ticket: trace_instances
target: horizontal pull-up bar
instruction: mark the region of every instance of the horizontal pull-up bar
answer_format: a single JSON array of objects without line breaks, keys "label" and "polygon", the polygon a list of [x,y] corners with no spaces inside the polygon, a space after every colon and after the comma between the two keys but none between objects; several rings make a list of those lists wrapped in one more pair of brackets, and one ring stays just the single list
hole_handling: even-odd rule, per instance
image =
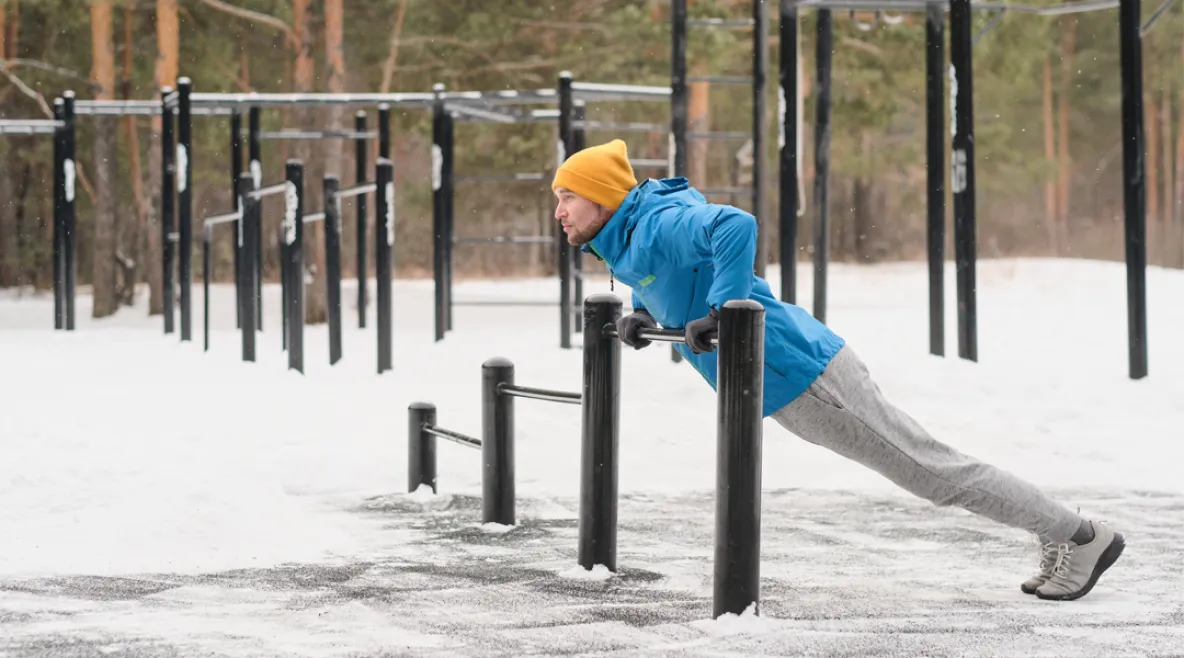
[{"label": "horizontal pull-up bar", "polygon": [[[1053,16],[1118,8],[1120,0],[1087,0],[1080,2],[1074,2],[1048,6],[1039,6],[1001,2],[971,2],[971,9],[983,11],[1004,11],[1045,16]],[[948,2],[933,2],[925,0],[801,0],[795,3],[799,8],[858,10],[909,11],[923,12],[931,4],[938,6],[944,11],[948,11]]]},{"label": "horizontal pull-up bar", "polygon": [[470,447],[479,448],[482,446],[481,440],[461,433],[426,424],[422,426],[422,431],[428,434]]},{"label": "horizontal pull-up bar", "polygon": [[50,120],[0,120],[0,134],[24,135],[45,134],[53,134],[57,129],[65,127],[64,121]]},{"label": "horizontal pull-up bar", "polygon": [[755,22],[751,19],[733,19],[708,18],[704,19],[687,19],[687,27],[731,28],[752,28]]},{"label": "horizontal pull-up bar", "polygon": [[191,106],[231,108],[250,107],[267,107],[335,105],[413,105],[424,106],[431,103],[433,95],[429,93],[359,93],[355,94],[345,93],[336,94],[326,93],[319,94],[313,93],[193,93],[190,97]]},{"label": "horizontal pull-up bar", "polygon": [[451,112],[465,116],[472,119],[479,119],[499,123],[518,123],[520,119],[509,113],[483,109],[472,106],[460,104],[445,104],[445,110]]},{"label": "horizontal pull-up bar", "polygon": [[203,223],[210,226],[223,223],[238,221],[241,217],[241,211],[234,211],[234,212],[206,217]]},{"label": "horizontal pull-up bar", "polygon": [[376,183],[368,183],[342,189],[338,191],[336,196],[339,198],[347,198],[362,195],[376,191],[377,187]]},{"label": "horizontal pull-up bar", "polygon": [[570,404],[582,404],[582,394],[513,385],[502,382],[497,386],[498,394]]},{"label": "horizontal pull-up bar", "polygon": [[352,140],[361,139],[373,140],[378,138],[378,133],[373,131],[362,132],[329,130],[323,131],[305,131],[294,129],[283,129],[275,132],[260,132],[258,137],[265,140],[270,139],[348,139]]},{"label": "horizontal pull-up bar", "polygon": [[665,159],[630,159],[629,164],[635,168],[670,168],[670,162]]},{"label": "horizontal pull-up bar", "polygon": [[287,181],[286,181],[248,192],[248,196],[253,199],[258,199],[280,193],[286,189]]},{"label": "horizontal pull-up bar", "polygon": [[489,237],[462,237],[454,238],[454,244],[549,244],[554,243],[556,239],[550,236],[493,236]]},{"label": "horizontal pull-up bar", "polygon": [[[75,113],[79,115],[104,116],[158,116],[162,111],[162,103],[154,100],[98,101],[75,101]],[[213,116],[227,116],[232,114],[232,110],[228,108],[205,107],[199,108],[190,107],[192,115]],[[169,107],[174,115],[179,114],[179,110],[175,105]]]},{"label": "horizontal pull-up bar", "polygon": [[715,132],[688,132],[686,135],[688,139],[721,140],[747,140],[752,138],[752,133],[745,131],[717,131]]},{"label": "horizontal pull-up bar", "polygon": [[619,100],[623,101],[634,100],[645,100],[668,101],[672,93],[670,87],[612,84],[581,82],[572,82],[573,97],[588,100]]},{"label": "horizontal pull-up bar", "polygon": [[688,76],[687,82],[692,83],[705,83],[728,84],[745,85],[750,84],[754,81],[751,76],[732,76],[708,75],[706,76]]},{"label": "horizontal pull-up bar", "polygon": [[325,213],[322,211],[304,215],[302,218],[303,223],[311,223],[319,221],[323,221],[325,218]]},{"label": "horizontal pull-up bar", "polygon": [[503,174],[499,175],[495,174],[483,175],[478,174],[457,176],[452,177],[454,182],[522,182],[539,181],[544,180],[544,175],[539,173],[515,173],[511,174]]},{"label": "horizontal pull-up bar", "polygon": [[607,130],[621,132],[644,132],[667,131],[671,128],[668,124],[644,123],[622,123],[587,121],[573,121],[572,125],[574,129],[597,130]]}]

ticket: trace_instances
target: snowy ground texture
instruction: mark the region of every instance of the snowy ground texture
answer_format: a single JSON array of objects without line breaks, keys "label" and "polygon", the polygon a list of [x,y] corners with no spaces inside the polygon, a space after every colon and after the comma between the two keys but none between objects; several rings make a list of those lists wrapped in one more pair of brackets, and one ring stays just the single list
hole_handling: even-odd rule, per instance
[{"label": "snowy ground texture", "polygon": [[[481,526],[479,453],[448,443],[439,445],[439,495],[406,492],[406,408],[413,400],[437,403],[442,426],[480,434],[480,363],[496,355],[514,360],[519,384],[578,391],[581,352],[559,349],[557,308],[456,307],[453,332],[440,344],[432,342],[431,281],[395,282],[395,372],[376,376],[374,321],[357,330],[351,285],[346,286],[345,360],[330,368],[325,327],[306,332],[306,375],[289,372],[280,347],[278,289],[267,289],[258,363],[241,363],[230,288],[214,290],[212,351],[201,352],[201,287],[195,287],[194,342],[182,344],[139,306],[95,323],[85,294],[78,299],[78,332],[52,332],[52,299],[0,291],[0,656],[1020,656],[1184,656],[1184,288],[1184,272],[1149,270],[1150,378],[1132,382],[1126,375],[1125,277],[1121,263],[1022,260],[979,263],[980,363],[927,355],[925,265],[832,266],[830,323],[867,362],[882,390],[942,440],[1036,482],[1068,505],[1125,533],[1129,548],[1091,595],[1074,603],[1048,603],[1020,593],[1018,585],[1036,566],[1034,543],[1023,533],[907,496],[878,475],[765,424],[761,615],[711,619],[716,397],[691,367],[672,363],[665,345],[624,356],[617,574],[576,568],[579,455],[579,408],[529,400],[516,402],[518,525]],[[555,299],[554,280],[458,284],[456,299]],[[946,354],[957,355],[953,291],[949,285]],[[810,273],[802,268],[800,303],[810,309]]]}]

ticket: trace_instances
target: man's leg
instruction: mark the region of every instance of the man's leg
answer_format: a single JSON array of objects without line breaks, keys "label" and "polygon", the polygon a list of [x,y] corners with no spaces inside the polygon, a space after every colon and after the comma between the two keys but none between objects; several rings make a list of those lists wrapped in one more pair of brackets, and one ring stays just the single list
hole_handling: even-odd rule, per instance
[{"label": "man's leg", "polygon": [[[800,438],[824,447],[875,470],[904,489],[939,506],[956,506],[1014,528],[1024,529],[1057,546],[1075,545],[1080,553],[1092,545],[1099,553],[1108,547],[1091,542],[1093,526],[1031,484],[1010,473],[961,453],[935,439],[913,419],[888,401],[871,379],[864,364],[849,346],[843,346],[820,377],[798,399],[772,415],[777,422]],[[1098,540],[1113,541],[1113,532],[1098,532]],[[1100,571],[1090,579],[1082,594],[1090,588]],[[1051,577],[1052,565],[1043,578]],[[1075,536],[1081,545],[1071,543]]]}]

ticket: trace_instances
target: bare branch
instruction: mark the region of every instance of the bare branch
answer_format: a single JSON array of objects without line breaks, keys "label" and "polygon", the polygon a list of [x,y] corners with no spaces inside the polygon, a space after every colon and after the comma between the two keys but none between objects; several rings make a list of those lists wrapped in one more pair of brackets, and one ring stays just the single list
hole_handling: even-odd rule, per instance
[{"label": "bare branch", "polygon": [[220,0],[201,0],[201,2],[213,8],[243,19],[249,21],[273,27],[282,31],[294,48],[298,47],[298,41],[295,33],[289,25],[277,17],[247,9],[236,7]]},{"label": "bare branch", "polygon": [[30,88],[22,81],[17,77],[9,72],[7,67],[4,62],[0,62],[0,72],[6,77],[22,92],[37,102],[47,118],[53,118],[52,111],[42,95]]},{"label": "bare branch", "polygon": [[24,67],[34,68],[47,71],[83,82],[92,88],[97,88],[101,89],[101,86],[84,76],[69,69],[53,65],[39,60],[24,58],[8,59],[5,63],[9,69]]}]

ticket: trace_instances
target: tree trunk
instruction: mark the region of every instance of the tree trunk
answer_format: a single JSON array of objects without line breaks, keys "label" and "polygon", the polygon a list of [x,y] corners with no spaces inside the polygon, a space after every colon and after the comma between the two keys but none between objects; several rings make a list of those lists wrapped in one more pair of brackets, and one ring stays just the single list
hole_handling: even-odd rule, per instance
[{"label": "tree trunk", "polygon": [[[1043,99],[1044,139],[1045,159],[1048,164],[1053,165],[1057,163],[1057,155],[1055,143],[1055,130],[1053,102],[1053,87],[1051,63],[1050,58],[1046,56],[1043,63]],[[1057,183],[1050,175],[1045,184],[1045,224],[1049,243],[1048,248],[1053,256],[1060,256],[1060,247],[1058,237],[1058,204]]]},{"label": "tree trunk", "polygon": [[[853,249],[857,263],[865,264],[873,261],[875,257],[873,253],[875,225],[875,214],[873,198],[874,190],[874,176],[860,176],[854,177],[852,194],[853,218]],[[862,157],[866,163],[872,156],[872,143],[871,134],[865,131],[861,135]]]},{"label": "tree trunk", "polygon": [[[19,266],[20,257],[16,219],[16,206],[14,202],[13,175],[17,169],[16,151],[11,141],[0,142],[0,197],[0,288],[16,285],[20,285]],[[0,13],[4,9],[0,4]]]},{"label": "tree trunk", "polygon": [[[1175,175],[1176,179],[1175,205],[1171,216],[1174,229],[1172,241],[1176,267],[1184,268],[1184,211],[1181,210],[1184,206],[1184,127],[1178,127],[1177,131]],[[1180,90],[1177,105],[1183,119],[1184,117],[1184,84]],[[1181,60],[1184,61],[1184,39],[1181,43]]]},{"label": "tree trunk", "polygon": [[[315,79],[315,63],[313,53],[315,38],[312,27],[312,16],[308,9],[311,0],[293,0],[294,27],[297,40],[297,49],[293,76],[294,92],[313,92]],[[295,157],[304,164],[304,204],[306,212],[310,212],[321,195],[317,168],[313,160],[314,148],[311,140],[299,140],[295,145]],[[318,292],[316,284],[305,284],[305,322],[309,324],[324,322],[326,317],[323,289]],[[303,130],[315,129],[316,110],[311,108],[299,108],[294,111],[298,125]],[[306,238],[303,243],[306,272],[310,264],[314,262],[310,255],[315,249],[315,240],[308,238],[316,233],[311,226],[305,226]]]},{"label": "tree trunk", "polygon": [[1159,242],[1161,264],[1167,267],[1169,257],[1169,238],[1171,234],[1174,203],[1173,198],[1172,137],[1172,113],[1170,91],[1166,85],[1162,91],[1162,104],[1160,109],[1162,148],[1161,152],[1163,171],[1162,170],[1163,208],[1160,219],[1162,238]]},{"label": "tree trunk", "polygon": [[[709,110],[710,82],[694,82],[690,84],[689,94],[687,132],[707,132],[710,128]],[[701,139],[689,141],[688,158],[688,172],[691,183],[698,187],[704,188],[711,187],[708,180],[709,160],[709,141]]]},{"label": "tree trunk", "polygon": [[[158,100],[160,89],[167,86],[175,88],[179,54],[177,0],[157,0],[156,7],[157,54],[154,74]],[[163,309],[162,236],[160,215],[157,211],[154,217],[148,217],[148,229],[145,234],[146,241],[144,250],[150,291],[149,314],[161,314]],[[151,123],[152,138],[149,150],[149,185],[155,198],[159,200],[162,186],[160,144],[162,128],[160,117],[155,115]]]},{"label": "tree trunk", "polygon": [[[1159,198],[1159,123],[1157,119],[1157,110],[1153,95],[1149,92],[1144,94],[1144,118],[1146,130],[1146,170],[1147,232],[1148,244],[1154,245],[1160,237],[1158,233],[1160,211]],[[1148,258],[1154,260],[1154,249]]]},{"label": "tree trunk", "polygon": [[1075,45],[1077,18],[1069,15],[1065,21],[1062,37],[1062,55],[1059,128],[1059,192],[1058,205],[1059,217],[1058,228],[1059,236],[1058,243],[1071,249],[1068,240],[1070,233],[1070,197],[1072,174],[1072,165],[1069,148],[1071,105],[1071,92],[1073,84]]},{"label": "tree trunk", "polygon": [[5,59],[13,59],[19,57],[20,12],[20,4],[19,0],[11,0],[7,5],[9,10],[7,18],[7,35],[5,41],[6,50],[0,52]]},{"label": "tree trunk", "polygon": [[[324,250],[324,226],[322,221],[306,227],[311,229],[305,236],[305,263],[311,266],[311,289],[307,291],[306,318],[307,323],[319,323],[327,320],[326,260]],[[341,93],[345,91],[345,67],[343,41],[344,36],[343,19],[343,0],[324,0],[326,74],[328,93]],[[340,140],[327,140],[324,145],[322,161],[325,165],[325,173],[335,173],[340,180],[345,179],[343,161],[344,142]],[[344,109],[338,105],[329,110],[329,125],[335,128],[345,128]],[[312,184],[320,193],[321,179],[306,182]],[[323,193],[317,196],[323,199]]]},{"label": "tree trunk", "polygon": [[[121,302],[127,305],[135,304],[135,287],[143,278],[146,261],[143,249],[143,243],[149,219],[149,203],[144,186],[136,117],[130,116],[125,118],[130,160],[130,173],[135,203],[134,213],[135,221],[123,221],[119,244],[121,261],[124,265],[124,291]],[[131,3],[124,5],[123,19],[124,25],[124,44],[122,82],[124,98],[130,99],[134,96],[133,71],[134,32],[135,22]]]},{"label": "tree trunk", "polygon": [[6,14],[7,16],[6,5],[2,2],[0,2],[0,60],[5,60],[9,58],[7,44],[7,31]]},{"label": "tree trunk", "polygon": [[[113,184],[116,155],[115,134],[118,124],[116,118],[96,117],[93,148],[95,179],[94,235],[92,266],[93,303],[92,317],[100,318],[112,315],[118,310],[118,297],[116,293],[116,245],[117,229],[115,213]],[[91,8],[92,56],[91,79],[99,85],[95,100],[114,100],[115,68],[115,56],[112,29],[112,8],[109,0],[93,0]]]}]

